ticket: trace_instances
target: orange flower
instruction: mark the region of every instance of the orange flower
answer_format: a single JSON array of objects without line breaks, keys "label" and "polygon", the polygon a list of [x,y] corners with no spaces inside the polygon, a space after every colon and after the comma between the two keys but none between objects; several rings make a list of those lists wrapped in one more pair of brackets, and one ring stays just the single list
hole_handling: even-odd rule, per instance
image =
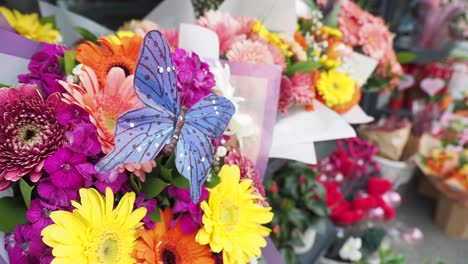
[{"label": "orange flower", "polygon": [[147,264],[170,264],[174,263],[181,264],[215,264],[209,246],[205,246],[201,245],[195,241],[196,232],[189,234],[184,234],[182,231],[179,222],[173,229],[170,226],[173,216],[170,208],[166,208],[161,214],[161,222],[158,222],[153,230],[147,230],[143,229],[139,230],[140,239],[138,241],[135,249],[134,256],[138,263]]},{"label": "orange flower", "polygon": [[307,50],[308,48],[307,40],[305,38],[300,32],[295,32],[294,35],[294,40],[304,49],[302,50]]},{"label": "orange flower", "polygon": [[105,79],[111,68],[116,67],[122,68],[127,76],[135,73],[136,64],[142,42],[142,37],[135,34],[134,36],[121,38],[121,44],[116,44],[105,38],[99,38],[98,42],[102,45],[100,46],[88,41],[79,45],[77,48],[76,60],[86,66],[90,67],[96,74],[100,85],[104,85]]}]

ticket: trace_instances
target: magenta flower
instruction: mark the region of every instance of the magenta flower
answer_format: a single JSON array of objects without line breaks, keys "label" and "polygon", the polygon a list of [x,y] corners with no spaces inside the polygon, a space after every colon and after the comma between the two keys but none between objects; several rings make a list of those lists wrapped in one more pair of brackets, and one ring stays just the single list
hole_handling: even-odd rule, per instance
[{"label": "magenta flower", "polygon": [[185,106],[189,108],[199,100],[210,93],[215,84],[214,76],[210,71],[208,64],[200,60],[199,56],[195,53],[188,54],[184,49],[177,49],[172,53],[174,64],[178,72],[177,75],[177,85],[181,98],[181,103]]},{"label": "magenta flower", "polygon": [[28,66],[30,73],[23,75],[19,75],[18,78],[21,83],[34,84],[40,88],[45,96],[48,96],[56,92],[66,92],[58,82],[58,80],[65,80],[65,75],[61,73],[59,58],[64,56],[64,49],[69,49],[64,46],[58,45],[54,45],[46,43],[41,43],[44,47],[43,49],[33,55]]},{"label": "magenta flower", "polygon": [[91,167],[81,166],[87,164],[86,156],[81,153],[77,153],[72,151],[67,148],[60,149],[46,160],[44,165],[45,169],[50,175],[51,182],[58,187],[62,188],[77,187],[82,187],[85,177],[90,178],[94,172],[94,168],[91,164]]},{"label": "magenta flower", "polygon": [[16,226],[14,233],[8,234],[5,238],[5,247],[9,255],[10,261],[12,263],[24,264],[29,263],[51,263],[47,261],[47,255],[51,255],[51,251],[47,249],[47,246],[42,242],[42,238],[40,234],[40,230],[29,225],[24,225],[23,224]]},{"label": "magenta flower", "polygon": [[126,174],[117,170],[113,170],[108,173],[103,174],[97,173],[94,175],[96,179],[94,183],[95,187],[102,193],[105,193],[105,188],[110,187],[114,193],[116,193],[121,190],[123,184],[127,181],[128,177]]},{"label": "magenta flower", "polygon": [[37,182],[42,174],[42,169],[45,159],[51,155],[66,142],[65,135],[67,128],[59,123],[56,117],[57,112],[65,105],[61,102],[59,94],[53,94],[44,100],[33,85],[21,85],[16,88],[0,88],[0,191],[7,189],[12,183],[17,181],[28,174],[32,182]]},{"label": "magenta flower", "polygon": [[85,110],[78,106],[74,104],[71,104],[66,106],[60,110],[57,114],[57,120],[63,125],[73,124],[76,125],[83,123],[88,123],[90,122],[89,115]]},{"label": "magenta flower", "polygon": [[[203,225],[202,222],[203,212],[200,207],[199,203],[197,204],[192,202],[190,196],[190,189],[180,189],[173,186],[169,186],[168,189],[169,196],[176,198],[172,211],[175,214],[179,213],[179,215],[171,224],[171,226],[175,226],[180,220],[181,224],[181,229],[184,233],[189,234],[193,232],[198,230]],[[200,203],[208,198],[208,192],[205,187],[203,187],[200,199]]]},{"label": "magenta flower", "polygon": [[135,205],[134,209],[140,208],[141,207],[145,207],[147,210],[146,216],[142,220],[146,229],[153,229],[155,226],[155,222],[154,222],[150,219],[149,215],[155,211],[157,207],[157,201],[154,199],[144,201],[145,195],[141,192],[137,197],[135,201]]},{"label": "magenta flower", "polygon": [[37,188],[39,196],[43,199],[41,202],[42,206],[51,210],[55,210],[59,208],[64,209],[70,207],[71,201],[78,199],[78,188],[73,189],[71,188],[60,188],[55,185],[49,179],[45,179],[40,181]]},{"label": "magenta flower", "polygon": [[40,200],[39,199],[35,199],[31,201],[30,207],[26,213],[26,216],[27,220],[31,223],[33,227],[39,229],[40,231],[47,226],[53,223],[49,216],[51,210],[47,208],[42,205]]},{"label": "magenta flower", "polygon": [[97,135],[97,131],[95,126],[89,123],[85,123],[77,126],[73,131],[66,133],[66,137],[68,141],[67,148],[75,152],[84,154],[89,157],[94,157],[98,155],[101,151],[101,146],[98,139]]}]

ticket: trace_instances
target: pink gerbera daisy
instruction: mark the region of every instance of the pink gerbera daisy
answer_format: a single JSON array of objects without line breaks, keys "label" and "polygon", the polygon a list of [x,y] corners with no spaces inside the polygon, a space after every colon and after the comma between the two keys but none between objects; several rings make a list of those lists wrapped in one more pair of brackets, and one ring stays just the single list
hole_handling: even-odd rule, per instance
[{"label": "pink gerbera daisy", "polygon": [[243,40],[237,42],[233,44],[231,49],[226,54],[227,58],[231,61],[244,62],[260,64],[274,64],[274,58],[269,49],[269,45],[259,41]]}]

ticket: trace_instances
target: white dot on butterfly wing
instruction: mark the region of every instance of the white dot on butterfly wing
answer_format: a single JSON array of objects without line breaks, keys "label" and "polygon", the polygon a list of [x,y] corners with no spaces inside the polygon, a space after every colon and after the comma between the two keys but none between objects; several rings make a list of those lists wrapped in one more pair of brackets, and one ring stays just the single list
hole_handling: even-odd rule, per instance
[{"label": "white dot on butterfly wing", "polygon": [[182,158],[184,155],[183,153],[182,153],[178,156]]},{"label": "white dot on butterfly wing", "polygon": [[217,110],[217,106],[214,106],[214,110]]},{"label": "white dot on butterfly wing", "polygon": [[133,123],[131,123],[129,124],[131,128],[134,128],[135,126],[135,124]]},{"label": "white dot on butterfly wing", "polygon": [[141,146],[140,148],[139,146],[137,149],[138,152],[141,152],[142,150]]},{"label": "white dot on butterfly wing", "polygon": [[201,161],[204,162],[205,161],[205,157],[202,157]]},{"label": "white dot on butterfly wing", "polygon": [[169,72],[171,71],[171,67],[168,66],[166,69],[168,73]]},{"label": "white dot on butterfly wing", "polygon": [[158,66],[158,72],[161,73],[165,70],[161,67],[159,66]]},{"label": "white dot on butterfly wing", "polygon": [[189,166],[191,165],[187,166],[187,170],[191,170],[191,166]]},{"label": "white dot on butterfly wing", "polygon": [[216,100],[212,100],[212,104],[216,104]]},{"label": "white dot on butterfly wing", "polygon": [[159,143],[155,143],[155,147],[157,148],[161,145]]},{"label": "white dot on butterfly wing", "polygon": [[217,114],[215,115],[219,115],[219,112],[218,111],[214,112]]}]

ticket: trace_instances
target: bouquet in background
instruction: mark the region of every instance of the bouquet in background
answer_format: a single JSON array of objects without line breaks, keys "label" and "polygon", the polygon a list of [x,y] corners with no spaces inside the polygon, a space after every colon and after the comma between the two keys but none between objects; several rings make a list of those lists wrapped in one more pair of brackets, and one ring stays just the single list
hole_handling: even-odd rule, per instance
[{"label": "bouquet in background", "polygon": [[221,79],[197,54],[170,48],[160,33],[151,31],[144,37],[127,31],[100,38],[85,33],[86,40],[74,49],[59,45],[42,44],[42,48],[31,58],[28,73],[19,76],[19,86],[0,88],[0,112],[3,119],[0,123],[0,190],[13,189],[13,197],[0,198],[2,214],[1,230],[7,232],[5,244],[11,263],[48,263],[59,261],[130,263],[137,262],[157,263],[168,259],[194,263],[245,263],[261,255],[260,249],[266,245],[265,238],[271,231],[264,226],[274,218],[266,201],[261,177],[254,164],[242,153],[229,121],[236,111],[236,97],[227,98],[213,93],[229,89],[230,79]]},{"label": "bouquet in background", "polygon": [[350,0],[339,0],[338,28],[343,32],[343,39],[344,43],[354,48],[360,49],[365,54],[379,61],[377,69],[363,88],[364,91],[380,91],[384,89],[393,89],[399,83],[399,76],[403,74],[402,68],[397,58],[393,45],[394,36],[385,25],[385,21],[381,18],[373,15],[364,10],[357,4]]}]

